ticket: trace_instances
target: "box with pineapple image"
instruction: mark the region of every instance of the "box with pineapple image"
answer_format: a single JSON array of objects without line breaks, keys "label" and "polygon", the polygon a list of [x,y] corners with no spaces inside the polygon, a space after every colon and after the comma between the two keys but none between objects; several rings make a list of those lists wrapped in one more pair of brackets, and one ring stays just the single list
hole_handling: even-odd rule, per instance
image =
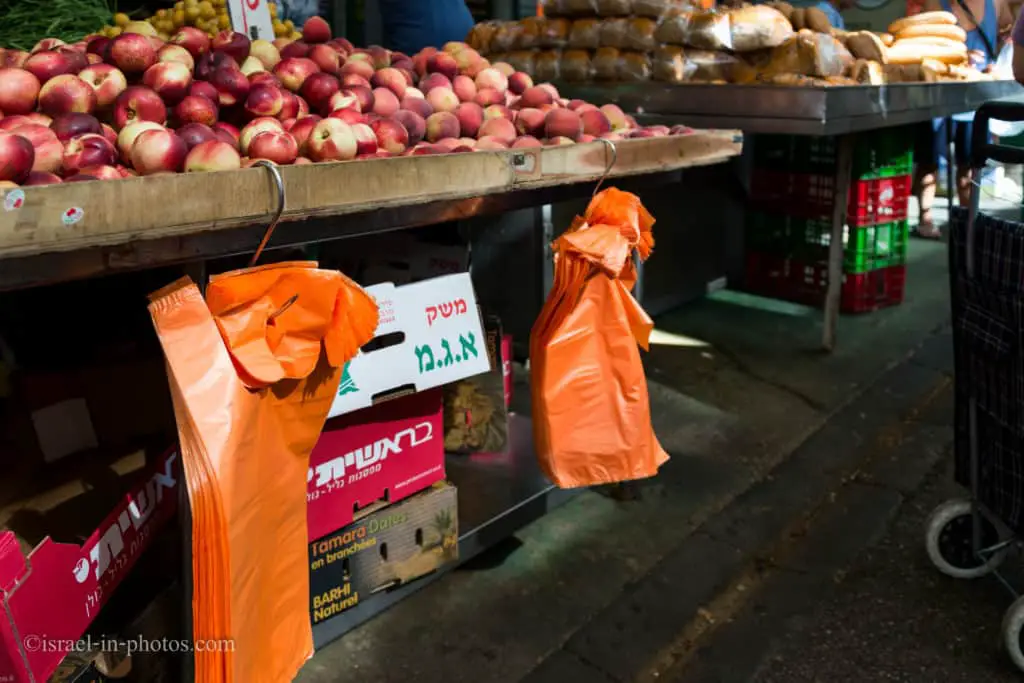
[{"label": "box with pineapple image", "polygon": [[367,509],[349,526],[310,543],[309,550],[310,576],[310,612],[313,625],[318,625],[388,590],[432,573],[458,560],[457,489],[447,482],[438,482],[425,491],[392,505],[379,505]]}]

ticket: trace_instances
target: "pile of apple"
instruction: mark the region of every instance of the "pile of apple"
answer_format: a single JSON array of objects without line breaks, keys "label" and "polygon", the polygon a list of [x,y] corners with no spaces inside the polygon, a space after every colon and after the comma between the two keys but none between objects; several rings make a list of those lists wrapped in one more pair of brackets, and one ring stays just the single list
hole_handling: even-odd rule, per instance
[{"label": "pile of apple", "polygon": [[413,57],[378,47],[359,49],[343,38],[332,39],[327,22],[316,16],[303,26],[303,40],[250,41],[245,35],[224,30],[212,38],[194,27],[184,27],[168,40],[130,31],[113,38],[94,36],[70,46],[52,38],[40,42],[30,53],[0,49],[0,183],[33,185],[167,173],[239,169],[260,160],[286,164],[530,147],[688,133],[686,127],[641,129],[615,105],[595,106],[578,100],[566,101],[551,84],[534,85],[529,76],[504,63],[491,64],[464,43],[449,43],[442,52],[429,47]]}]

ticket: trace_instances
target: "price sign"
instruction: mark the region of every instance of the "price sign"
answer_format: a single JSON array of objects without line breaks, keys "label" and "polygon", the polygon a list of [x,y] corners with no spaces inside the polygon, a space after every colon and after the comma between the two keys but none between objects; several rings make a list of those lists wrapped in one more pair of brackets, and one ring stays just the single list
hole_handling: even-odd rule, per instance
[{"label": "price sign", "polygon": [[267,0],[228,0],[228,7],[233,30],[248,36],[251,40],[262,39],[270,41],[274,40],[273,26]]}]

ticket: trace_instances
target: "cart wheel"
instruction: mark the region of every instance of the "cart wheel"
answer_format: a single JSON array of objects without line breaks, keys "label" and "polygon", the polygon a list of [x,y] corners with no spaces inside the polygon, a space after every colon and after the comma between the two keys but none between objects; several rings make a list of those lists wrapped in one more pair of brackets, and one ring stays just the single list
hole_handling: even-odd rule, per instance
[{"label": "cart wheel", "polygon": [[1019,670],[1024,671],[1024,643],[1022,643],[1022,629],[1024,629],[1024,597],[1016,599],[1005,613],[1002,625],[1002,637],[1004,647],[1013,663]]},{"label": "cart wheel", "polygon": [[[986,560],[975,556],[972,545],[972,524],[971,505],[969,501],[955,499],[944,502],[933,511],[926,524],[926,548],[929,558],[938,570],[949,577],[960,579],[973,579],[987,575],[1000,565],[1006,554],[1006,548],[994,553]],[[990,520],[981,516],[982,547],[991,547],[1000,541],[1000,533]]]}]

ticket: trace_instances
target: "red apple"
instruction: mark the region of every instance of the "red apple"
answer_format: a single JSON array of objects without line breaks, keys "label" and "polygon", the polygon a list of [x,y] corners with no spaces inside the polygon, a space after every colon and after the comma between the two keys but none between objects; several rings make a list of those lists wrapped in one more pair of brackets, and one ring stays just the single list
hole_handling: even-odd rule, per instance
[{"label": "red apple", "polygon": [[271,69],[282,60],[280,52],[273,44],[268,41],[260,39],[252,40],[250,48],[250,56],[256,57],[263,65],[265,69]]},{"label": "red apple", "polygon": [[117,150],[103,135],[87,134],[71,139],[64,148],[62,160],[62,166],[65,176],[74,175],[87,166],[111,165],[117,162]]},{"label": "red apple", "polygon": [[399,154],[405,150],[409,143],[409,136],[407,131],[399,122],[392,118],[381,118],[369,124],[377,137],[377,142],[379,147],[393,154]]},{"label": "red apple", "polygon": [[45,114],[38,112],[31,112],[24,116],[32,123],[36,123],[36,124],[49,126],[53,123],[53,118]]},{"label": "red apple", "polygon": [[126,77],[120,70],[113,66],[105,64],[98,64],[87,67],[77,75],[94,89],[98,108],[104,109],[113,105],[116,99],[128,86]]},{"label": "red apple", "polygon": [[130,161],[131,148],[139,135],[144,132],[152,130],[164,130],[164,126],[155,122],[142,120],[138,120],[129,124],[122,129],[118,135],[116,145],[121,158],[126,161]]},{"label": "red apple", "polygon": [[185,125],[195,123],[211,126],[217,121],[219,110],[218,103],[197,95],[188,95],[174,109],[175,119],[179,125]]},{"label": "red apple", "polygon": [[31,172],[22,184],[24,186],[40,186],[54,184],[58,184],[63,182],[61,178],[52,172]]},{"label": "red apple", "polygon": [[346,89],[356,87],[364,88],[368,91],[372,92],[372,88],[368,79],[356,74],[345,74],[343,73],[340,78],[342,87]]},{"label": "red apple", "polygon": [[[292,118],[298,118],[303,109],[300,98],[290,91],[277,86],[282,96],[282,106],[280,111],[277,116],[281,120]],[[305,111],[308,116],[308,105]]]},{"label": "red apple", "polygon": [[30,56],[28,52],[17,50],[7,50],[3,55],[3,62],[2,67],[21,68]]},{"label": "red apple", "polygon": [[96,109],[97,98],[92,86],[75,75],[65,74],[56,77],[46,82],[41,89],[39,95],[39,108],[43,113],[52,116],[73,112],[86,113],[91,113]]},{"label": "red apple", "polygon": [[116,147],[117,140],[118,134],[112,127],[107,124],[101,124],[102,131],[101,134]]},{"label": "red apple", "polygon": [[314,45],[306,56],[312,61],[324,72],[336,76],[341,75],[341,67],[344,62],[344,58],[334,49],[328,45],[324,44]]},{"label": "red apple", "polygon": [[0,181],[9,181],[17,183],[23,182],[31,172],[33,168],[35,153],[32,143],[26,138],[16,134],[3,132],[0,136]]},{"label": "red apple", "polygon": [[226,122],[219,122],[213,125],[215,132],[221,132],[233,139],[237,146],[240,136],[240,130],[236,127]]},{"label": "red apple", "polygon": [[351,125],[358,123],[368,123],[368,119],[367,116],[361,113],[355,108],[346,108],[333,111],[327,117],[337,119]]},{"label": "red apple", "polygon": [[115,128],[122,129],[127,125],[136,121],[152,121],[162,125],[167,120],[167,112],[165,104],[158,94],[145,86],[131,86],[121,93],[116,100],[113,113]]},{"label": "red apple", "polygon": [[34,123],[34,121],[27,116],[19,115],[14,116],[8,116],[0,119],[0,131],[6,131],[8,132],[22,125]]},{"label": "red apple", "polygon": [[326,105],[322,109],[328,113],[343,109],[354,109],[361,112],[361,103],[356,95],[348,91],[341,91],[333,94],[329,99]]},{"label": "red apple", "polygon": [[222,107],[228,107],[245,102],[250,90],[250,85],[246,76],[239,69],[226,68],[217,70],[211,75],[210,82],[218,90],[218,104]]},{"label": "red apple", "polygon": [[429,57],[426,64],[426,69],[428,73],[439,73],[445,75],[449,80],[454,78],[459,73],[458,64],[452,56],[446,53],[440,52]]},{"label": "red apple", "polygon": [[290,135],[295,139],[300,154],[305,154],[308,140],[317,123],[322,119],[315,115],[296,120],[294,124],[287,129]]},{"label": "red apple", "polygon": [[210,126],[202,123],[189,123],[177,129],[176,133],[185,143],[188,149],[192,149],[197,145],[203,142],[218,140],[217,134]]},{"label": "red apple", "polygon": [[197,60],[202,55],[208,52],[210,47],[210,38],[205,32],[197,28],[189,26],[185,26],[180,29],[170,38],[169,43],[183,47],[189,51],[193,58]]},{"label": "red apple", "polygon": [[167,105],[174,105],[181,101],[188,93],[192,82],[191,70],[186,65],[179,62],[158,62],[145,71],[143,78],[143,84],[149,87],[161,97]]},{"label": "red apple", "polygon": [[184,46],[168,43],[161,47],[157,53],[157,62],[176,62],[185,65],[189,70],[191,74],[195,67],[195,60],[190,52]]},{"label": "red apple", "polygon": [[283,87],[280,81],[273,73],[266,71],[261,71],[247,75],[251,87],[254,87],[258,85],[271,85],[283,89]]},{"label": "red apple", "polygon": [[426,120],[418,114],[414,112],[402,109],[398,111],[393,118],[405,128],[408,134],[408,144],[413,145],[417,144],[424,139],[426,129]]},{"label": "red apple", "polygon": [[302,29],[302,36],[305,41],[311,44],[325,43],[331,39],[331,30],[329,24],[321,17],[315,16],[306,20]]},{"label": "red apple", "polygon": [[206,141],[195,146],[188,153],[184,162],[184,172],[205,172],[227,170],[236,170],[241,168],[241,159],[237,150],[231,145],[222,141]]},{"label": "red apple", "polygon": [[427,103],[433,108],[434,112],[452,112],[459,106],[460,102],[459,97],[451,90],[440,86],[429,91],[426,96]]},{"label": "red apple", "polygon": [[144,131],[138,136],[131,148],[131,159],[133,167],[142,175],[147,175],[163,172],[178,172],[182,169],[188,150],[185,142],[172,131],[164,129]]},{"label": "red apple", "polygon": [[375,102],[375,97],[374,93],[371,89],[358,86],[345,87],[342,92],[355,96],[359,102],[359,111],[368,113],[374,110]]},{"label": "red apple", "polygon": [[296,141],[291,135],[283,131],[270,131],[260,133],[253,137],[249,144],[248,151],[248,156],[253,159],[265,159],[280,165],[292,164],[298,156],[298,146]]},{"label": "red apple", "polygon": [[376,72],[371,79],[371,84],[377,89],[384,88],[390,90],[399,101],[404,95],[408,84],[403,74],[396,69],[388,67]]},{"label": "red apple", "polygon": [[319,111],[331,111],[327,107],[329,101],[333,95],[340,91],[340,83],[336,77],[326,73],[318,72],[310,75],[301,86],[300,93],[307,101],[312,109]]},{"label": "red apple", "polygon": [[293,92],[299,92],[306,79],[319,71],[319,67],[313,61],[306,58],[286,58],[274,67],[273,73],[280,79],[282,84],[289,90]]},{"label": "red apple", "polygon": [[239,70],[239,65],[235,60],[225,53],[220,53],[208,52],[197,59],[194,76],[197,80],[210,80],[214,73],[221,69],[230,69]]},{"label": "red apple", "polygon": [[452,89],[462,102],[473,102],[477,94],[477,87],[473,79],[463,75],[458,75],[452,82]]},{"label": "red apple", "polygon": [[358,144],[351,127],[338,119],[329,117],[317,123],[307,142],[307,155],[315,161],[335,161],[352,159],[356,155]]},{"label": "red apple", "polygon": [[250,40],[246,35],[228,30],[224,30],[217,33],[211,41],[210,49],[214,52],[229,54],[239,65],[249,56],[251,45]]},{"label": "red apple", "polygon": [[152,43],[146,36],[132,33],[123,33],[112,40],[108,50],[110,63],[116,66],[129,77],[134,75],[143,73],[157,61],[157,52]]},{"label": "red apple", "polygon": [[27,139],[33,145],[35,157],[32,170],[44,172],[55,172],[61,167],[63,151],[63,145],[56,135],[49,127],[29,123],[15,128],[11,132]]},{"label": "red apple", "polygon": [[83,168],[77,173],[88,175],[100,180],[118,180],[126,178],[116,167],[109,165],[96,165]]},{"label": "red apple", "polygon": [[304,58],[308,57],[312,46],[304,41],[293,41],[278,47],[280,54],[282,60],[293,58]]},{"label": "red apple", "polygon": [[285,132],[283,126],[280,121],[275,118],[269,117],[258,117],[247,124],[241,131],[239,138],[240,150],[243,155],[249,155],[249,146],[253,138],[257,135],[263,132]]},{"label": "red apple", "polygon": [[0,109],[6,116],[25,114],[35,109],[41,86],[37,77],[30,73],[19,68],[0,68]]},{"label": "red apple", "polygon": [[25,61],[22,68],[35,76],[41,83],[45,83],[58,75],[74,73],[74,66],[72,60],[64,54],[54,51],[45,51],[32,54]]},{"label": "red apple", "polygon": [[357,76],[369,83],[375,72],[372,64],[368,61],[355,59],[353,56],[341,66],[341,73],[343,77],[347,75]]},{"label": "red apple", "polygon": [[253,118],[263,116],[278,117],[284,104],[284,100],[281,89],[272,85],[263,85],[251,88],[245,102],[245,111]]},{"label": "red apple", "polygon": [[433,108],[425,99],[411,98],[407,95],[402,101],[401,106],[403,110],[407,110],[417,114],[425,119],[435,112]]},{"label": "red apple", "polygon": [[378,142],[376,134],[368,124],[357,123],[351,126],[352,130],[357,142],[357,157],[363,155],[372,154],[376,152],[378,148]]},{"label": "red apple", "polygon": [[204,97],[212,102],[217,103],[219,98],[217,89],[211,84],[205,81],[193,81],[192,85],[190,88],[189,95]]},{"label": "red apple", "polygon": [[434,74],[432,73],[423,78],[420,82],[419,86],[419,90],[423,92],[426,96],[433,90],[437,88],[445,88],[452,91],[454,87],[451,79],[441,74]]},{"label": "red apple", "polygon": [[86,54],[95,54],[101,56],[106,54],[106,50],[111,42],[109,38],[99,35],[94,35],[87,39]]},{"label": "red apple", "polygon": [[33,53],[37,53],[43,51],[54,50],[59,47],[67,45],[64,41],[57,38],[44,38],[37,42],[30,52]]}]

